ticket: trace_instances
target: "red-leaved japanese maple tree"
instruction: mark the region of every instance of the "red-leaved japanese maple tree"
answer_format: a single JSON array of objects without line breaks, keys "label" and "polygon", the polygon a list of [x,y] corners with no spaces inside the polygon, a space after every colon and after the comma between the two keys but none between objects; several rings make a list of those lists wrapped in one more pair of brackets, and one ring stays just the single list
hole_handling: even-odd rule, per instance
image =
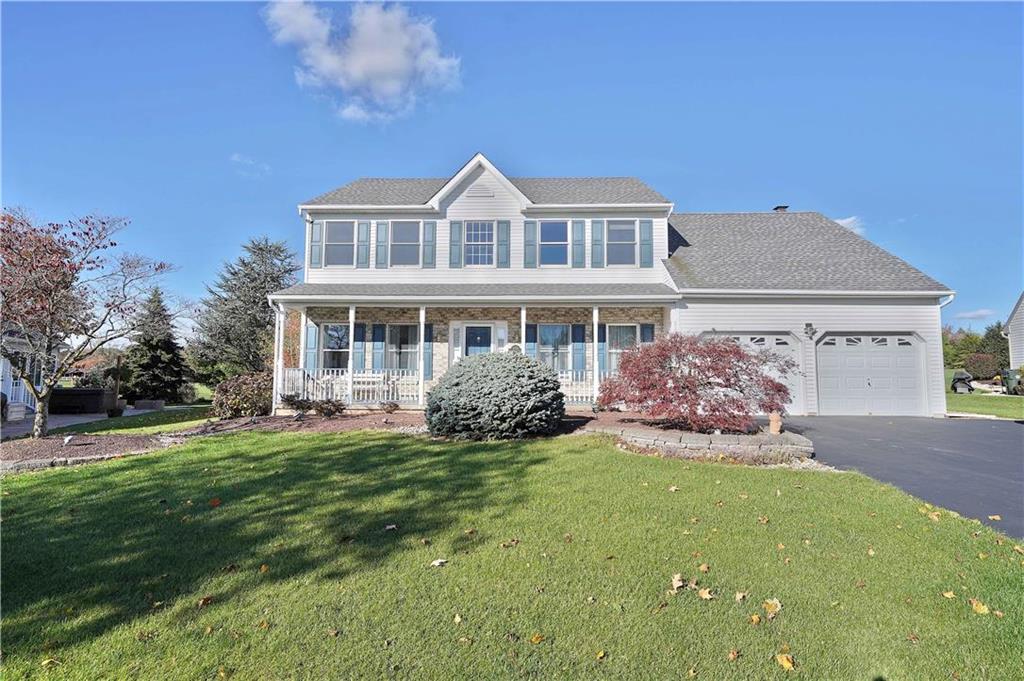
[{"label": "red-leaved japanese maple tree", "polygon": [[135,333],[141,320],[136,313],[154,283],[154,279],[170,269],[170,265],[137,255],[112,252],[117,245],[114,235],[128,223],[125,219],[89,216],[58,223],[36,224],[20,210],[3,210],[0,226],[0,355],[9,360],[13,371],[37,401],[32,437],[46,436],[49,401],[53,390],[73,366],[107,344]]},{"label": "red-leaved japanese maple tree", "polygon": [[731,338],[670,334],[624,352],[620,358],[617,375],[604,380],[600,388],[599,407],[620,405],[649,417],[668,421],[680,427],[699,432],[721,431],[744,432],[753,428],[755,414],[776,412],[783,413],[790,396],[782,380],[797,368],[793,360],[773,352],[748,350]]}]

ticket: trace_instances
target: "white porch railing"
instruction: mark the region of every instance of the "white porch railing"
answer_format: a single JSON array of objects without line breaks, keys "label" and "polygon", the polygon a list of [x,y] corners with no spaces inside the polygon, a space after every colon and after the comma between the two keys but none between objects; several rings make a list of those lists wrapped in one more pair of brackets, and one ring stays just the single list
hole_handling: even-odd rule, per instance
[{"label": "white porch railing", "polygon": [[[349,404],[375,406],[381,402],[395,402],[405,405],[415,405],[419,403],[419,379],[417,370],[393,369],[355,371],[352,378],[352,395],[348,395],[349,385],[347,369],[312,369],[290,368],[283,370],[279,392],[280,396],[295,395],[305,399],[316,400],[332,399],[342,400]],[[594,402],[593,372],[561,371],[559,375],[559,382],[567,404],[590,404]]]},{"label": "white porch railing", "polygon": [[290,368],[284,369],[281,388],[279,392],[282,396],[295,395],[305,399],[318,400],[331,399],[342,400],[350,404],[376,405],[381,402],[393,401],[402,404],[417,404],[419,400],[419,380],[417,371],[400,369],[366,370],[353,372],[352,381],[352,395],[350,396],[347,369],[310,369]]}]

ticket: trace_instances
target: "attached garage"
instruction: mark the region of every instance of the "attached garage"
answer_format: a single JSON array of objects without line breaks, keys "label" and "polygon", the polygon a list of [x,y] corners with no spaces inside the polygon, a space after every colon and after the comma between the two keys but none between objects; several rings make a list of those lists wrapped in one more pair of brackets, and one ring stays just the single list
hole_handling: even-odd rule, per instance
[{"label": "attached garage", "polygon": [[904,334],[851,334],[847,335],[830,335],[823,338],[817,346],[817,360],[819,413],[825,415],[919,415],[926,414],[924,365],[921,344],[915,336]]},{"label": "attached garage", "polygon": [[800,344],[792,334],[748,333],[746,334],[727,334],[742,346],[752,350],[768,350],[793,360],[796,366],[796,370],[781,381],[789,388],[791,399],[786,409],[789,414],[806,414],[806,409],[804,397],[804,384],[800,351]]}]

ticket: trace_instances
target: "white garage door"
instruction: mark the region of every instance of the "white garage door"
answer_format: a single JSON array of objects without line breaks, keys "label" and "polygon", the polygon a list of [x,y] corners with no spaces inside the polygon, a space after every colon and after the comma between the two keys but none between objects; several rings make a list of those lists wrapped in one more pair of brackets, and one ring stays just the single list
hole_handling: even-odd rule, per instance
[{"label": "white garage door", "polygon": [[755,350],[768,350],[792,359],[796,364],[796,370],[781,381],[789,388],[790,396],[790,402],[787,406],[787,412],[791,414],[805,414],[806,410],[803,395],[803,377],[799,353],[800,347],[792,335],[749,334],[735,335],[729,335],[743,346]]},{"label": "white garage door", "polygon": [[819,403],[819,414],[847,415],[866,414],[893,415],[920,415],[925,413],[923,394],[924,378],[922,372],[920,343],[914,336],[884,334],[880,335],[842,335],[828,336],[817,346]]}]

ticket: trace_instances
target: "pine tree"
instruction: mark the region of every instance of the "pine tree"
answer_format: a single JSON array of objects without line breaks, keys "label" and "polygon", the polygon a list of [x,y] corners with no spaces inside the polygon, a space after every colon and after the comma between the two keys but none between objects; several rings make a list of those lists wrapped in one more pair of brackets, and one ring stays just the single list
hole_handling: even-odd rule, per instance
[{"label": "pine tree", "polygon": [[268,294],[294,284],[299,267],[293,254],[283,242],[275,242],[261,236],[243,245],[244,252],[236,261],[225,264],[213,285],[207,287],[209,295],[203,301],[196,320],[195,336],[189,344],[187,352],[190,364],[198,380],[211,386],[231,376],[267,370],[270,365],[273,349],[274,314],[267,302]]},{"label": "pine tree", "polygon": [[132,338],[133,342],[126,354],[126,367],[130,377],[123,388],[127,399],[160,399],[171,401],[176,399],[182,386],[188,382],[188,369],[181,347],[175,339],[171,316],[160,290],[155,287],[139,313],[139,330]]},{"label": "pine tree", "polygon": [[996,322],[986,327],[977,351],[981,353],[990,354],[996,358],[1000,368],[1009,368],[1010,361],[1009,352],[1009,344],[1008,340],[1002,333],[1002,323]]}]

